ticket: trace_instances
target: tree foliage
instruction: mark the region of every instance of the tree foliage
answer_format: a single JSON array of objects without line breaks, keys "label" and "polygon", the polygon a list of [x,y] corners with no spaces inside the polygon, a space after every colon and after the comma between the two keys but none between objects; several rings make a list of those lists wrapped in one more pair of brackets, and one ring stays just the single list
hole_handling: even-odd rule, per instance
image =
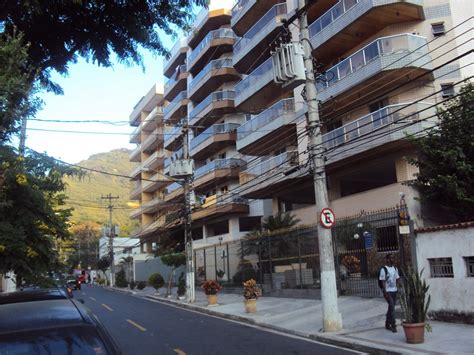
[{"label": "tree foliage", "polygon": [[419,168],[419,172],[416,177],[417,178],[408,184],[419,189],[421,201],[429,204],[437,209],[444,217],[443,222],[458,222],[474,220],[474,84],[466,84],[460,91],[460,94],[449,101],[445,105],[445,109],[438,110],[439,128],[431,131],[421,138],[412,140],[418,149],[419,155],[417,159],[411,159],[410,162]]},{"label": "tree foliage", "polygon": [[75,170],[57,163],[54,159],[39,153],[28,151],[25,156],[20,156],[9,146],[0,145],[0,269],[0,273],[14,271],[20,279],[26,279],[36,274],[48,271],[57,266],[56,241],[69,238],[68,225],[68,219],[71,213],[70,209],[64,208],[66,197],[63,193],[64,187],[62,177],[67,174],[76,174]]},{"label": "tree foliage", "polygon": [[111,263],[110,257],[108,256],[103,256],[98,260],[97,264],[97,268],[103,272],[104,272],[110,267]]}]

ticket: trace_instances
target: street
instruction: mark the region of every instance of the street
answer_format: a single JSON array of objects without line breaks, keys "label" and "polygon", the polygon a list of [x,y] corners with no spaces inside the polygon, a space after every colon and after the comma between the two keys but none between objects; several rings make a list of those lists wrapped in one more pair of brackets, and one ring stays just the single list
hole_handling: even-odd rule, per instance
[{"label": "street", "polygon": [[305,354],[352,354],[356,352],[331,346],[316,342],[296,338],[222,319],[182,309],[150,300],[94,286],[90,287],[84,286],[81,291],[74,291],[74,298],[85,300],[85,305],[91,309],[94,315],[102,322],[125,355],[138,354],[142,355],[151,354]]}]

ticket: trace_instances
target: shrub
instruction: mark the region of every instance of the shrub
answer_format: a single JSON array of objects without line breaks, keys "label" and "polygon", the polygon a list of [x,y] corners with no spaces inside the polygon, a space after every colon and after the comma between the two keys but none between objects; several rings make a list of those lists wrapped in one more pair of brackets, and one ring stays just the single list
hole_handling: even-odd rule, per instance
[{"label": "shrub", "polygon": [[135,281],[133,280],[131,280],[129,284],[129,286],[131,290],[135,289],[136,285]]},{"label": "shrub", "polygon": [[216,295],[222,288],[222,287],[217,281],[213,280],[207,280],[200,286],[203,288],[206,295]]},{"label": "shrub", "polygon": [[142,290],[146,287],[146,283],[143,281],[138,281],[136,287],[138,290]]},{"label": "shrub", "polygon": [[252,265],[249,261],[244,260],[239,263],[238,270],[234,275],[232,278],[235,283],[241,283],[247,281],[251,279],[258,280],[257,273],[254,269]]},{"label": "shrub", "polygon": [[128,283],[126,279],[125,272],[124,270],[121,270],[117,273],[116,274],[115,285],[118,287],[127,287],[128,285]]},{"label": "shrub", "polygon": [[186,291],[186,285],[184,275],[184,273],[181,273],[178,280],[178,288],[177,293],[179,297],[181,297],[185,295]]},{"label": "shrub", "polygon": [[163,287],[164,283],[164,280],[161,274],[159,273],[155,273],[151,275],[150,276],[148,280],[149,285],[156,289],[157,290],[162,287]]}]

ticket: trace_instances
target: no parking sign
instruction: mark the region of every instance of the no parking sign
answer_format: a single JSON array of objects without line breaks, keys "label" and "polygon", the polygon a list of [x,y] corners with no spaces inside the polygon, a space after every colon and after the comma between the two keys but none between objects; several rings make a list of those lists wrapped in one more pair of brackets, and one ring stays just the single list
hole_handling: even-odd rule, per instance
[{"label": "no parking sign", "polygon": [[333,211],[332,210],[328,208],[323,208],[320,214],[320,222],[323,227],[328,229],[334,226],[336,221],[335,215]]}]

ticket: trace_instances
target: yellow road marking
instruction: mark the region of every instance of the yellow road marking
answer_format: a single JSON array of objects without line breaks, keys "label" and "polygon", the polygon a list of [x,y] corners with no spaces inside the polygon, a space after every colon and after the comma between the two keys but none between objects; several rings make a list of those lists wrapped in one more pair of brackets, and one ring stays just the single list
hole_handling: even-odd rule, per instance
[{"label": "yellow road marking", "polygon": [[89,297],[91,300],[96,301],[96,299],[92,297]]},{"label": "yellow road marking", "polygon": [[128,322],[134,326],[142,331],[146,331],[146,328],[145,328],[140,325],[129,319],[127,319],[127,323]]},{"label": "yellow road marking", "polygon": [[176,349],[172,349],[179,355],[185,355],[187,354],[183,351],[177,348]]},{"label": "yellow road marking", "polygon": [[101,305],[110,311],[112,311],[114,310],[105,304],[103,304]]}]

